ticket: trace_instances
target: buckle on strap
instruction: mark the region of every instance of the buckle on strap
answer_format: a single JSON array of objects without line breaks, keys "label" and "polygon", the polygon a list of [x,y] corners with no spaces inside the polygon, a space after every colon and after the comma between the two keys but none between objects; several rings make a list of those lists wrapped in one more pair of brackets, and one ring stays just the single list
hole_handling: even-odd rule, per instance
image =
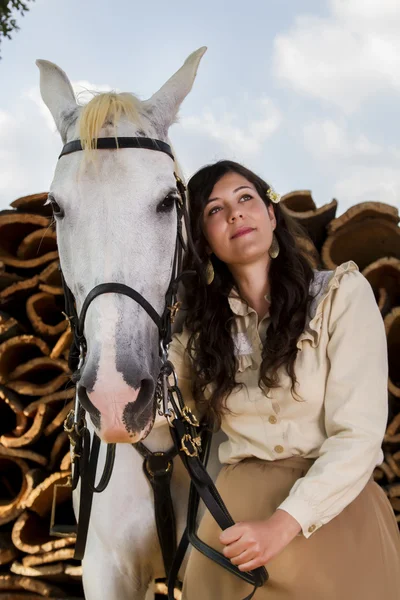
[{"label": "buckle on strap", "polygon": [[193,413],[189,407],[185,405],[182,409],[182,415],[185,420],[191,425],[194,427],[198,427],[201,425],[200,424],[197,418]]},{"label": "buckle on strap", "polygon": [[171,472],[173,467],[173,461],[167,457],[166,453],[162,452],[153,452],[150,456],[146,457],[144,462],[144,466],[148,474],[152,477],[162,476],[167,474]]},{"label": "buckle on strap", "polygon": [[185,434],[181,440],[181,450],[185,452],[189,457],[198,457],[198,450],[201,449],[201,440],[200,435],[194,438],[189,434]]},{"label": "buckle on strap", "polygon": [[84,430],[86,429],[86,422],[83,416],[77,424],[75,421],[75,410],[71,409],[68,414],[64,422],[63,426],[64,430],[68,435],[71,446],[75,447],[81,437],[82,438]]},{"label": "buckle on strap", "polygon": [[181,301],[177,301],[176,303],[171,306],[169,306],[167,307],[170,312],[170,319],[171,323],[174,323],[176,316],[179,311],[181,307],[182,303]]}]

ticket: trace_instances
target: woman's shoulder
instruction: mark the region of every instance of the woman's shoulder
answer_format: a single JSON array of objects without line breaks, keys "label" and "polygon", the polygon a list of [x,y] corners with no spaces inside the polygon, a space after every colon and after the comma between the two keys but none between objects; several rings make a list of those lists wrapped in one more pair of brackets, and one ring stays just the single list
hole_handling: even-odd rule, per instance
[{"label": "woman's shoulder", "polygon": [[363,297],[364,294],[372,294],[372,289],[367,279],[362,275],[357,264],[354,261],[350,260],[339,265],[333,270],[322,270],[314,269],[314,276],[310,284],[310,294],[312,298],[310,302],[304,331],[297,343],[298,348],[302,349],[302,344],[305,340],[309,340],[314,348],[319,342],[323,321],[328,318],[331,313],[333,305],[339,303],[344,306],[348,306],[352,303]]},{"label": "woman's shoulder", "polygon": [[331,299],[338,293],[334,291],[341,288],[341,295],[347,294],[351,294],[354,289],[363,284],[368,282],[361,273],[358,266],[352,259],[339,265],[333,270],[322,270],[314,269],[314,276],[310,285],[310,293],[313,298],[311,302],[309,311],[311,319],[324,309],[327,299]]}]

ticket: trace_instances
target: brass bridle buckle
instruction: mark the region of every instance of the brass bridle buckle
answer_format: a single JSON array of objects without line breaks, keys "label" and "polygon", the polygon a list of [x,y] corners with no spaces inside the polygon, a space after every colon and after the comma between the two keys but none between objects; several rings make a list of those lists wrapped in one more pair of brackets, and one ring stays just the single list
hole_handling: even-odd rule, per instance
[{"label": "brass bridle buckle", "polygon": [[77,424],[75,421],[75,410],[71,409],[68,414],[64,422],[63,426],[64,430],[68,435],[70,443],[73,447],[77,444],[79,438],[81,438],[86,427],[86,422],[83,416]]},{"label": "brass bridle buckle", "polygon": [[[168,460],[165,466],[165,452],[154,452],[150,457],[146,458],[145,463],[145,467],[150,476],[153,477],[167,474],[172,471],[173,464],[172,460]],[[159,468],[154,468],[157,466]]]},{"label": "brass bridle buckle", "polygon": [[181,450],[185,452],[189,457],[198,457],[198,451],[201,447],[201,440],[199,436],[194,438],[189,434],[185,434],[181,440]]},{"label": "brass bridle buckle", "polygon": [[198,420],[189,407],[185,405],[182,410],[182,415],[183,417],[188,423],[194,427],[199,427],[200,425]]},{"label": "brass bridle buckle", "polygon": [[174,323],[176,316],[179,311],[181,307],[182,303],[181,301],[177,301],[174,305],[170,306],[168,306],[168,310],[170,311],[170,317],[171,323]]}]

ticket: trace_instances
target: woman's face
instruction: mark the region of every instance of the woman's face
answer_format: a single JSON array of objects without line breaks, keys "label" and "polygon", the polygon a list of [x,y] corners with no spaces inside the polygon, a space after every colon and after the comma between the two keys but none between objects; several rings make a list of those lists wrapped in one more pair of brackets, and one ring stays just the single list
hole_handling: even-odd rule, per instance
[{"label": "woman's face", "polygon": [[254,262],[267,253],[271,245],[274,230],[276,226],[276,222],[272,206],[267,206],[257,192],[253,184],[241,175],[232,172],[225,175],[216,183],[210,195],[209,200],[203,211],[203,229],[209,248],[217,257],[228,265],[241,264],[248,264]]}]

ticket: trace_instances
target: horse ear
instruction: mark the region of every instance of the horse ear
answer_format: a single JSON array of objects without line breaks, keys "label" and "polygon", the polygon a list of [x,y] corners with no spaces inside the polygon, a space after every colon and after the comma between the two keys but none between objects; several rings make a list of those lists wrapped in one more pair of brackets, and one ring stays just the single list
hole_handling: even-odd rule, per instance
[{"label": "horse ear", "polygon": [[65,72],[54,63],[44,60],[37,60],[36,64],[40,70],[40,90],[43,101],[49,109],[53,117],[58,130],[61,133],[63,129],[62,126],[65,115],[76,109],[77,105],[75,95],[71,84]]},{"label": "horse ear", "polygon": [[169,127],[174,122],[180,106],[182,102],[190,91],[197,73],[198,66],[202,57],[206,51],[208,47],[201,47],[190,55],[179,70],[150,98],[142,103],[143,106],[157,123],[167,133]]}]

